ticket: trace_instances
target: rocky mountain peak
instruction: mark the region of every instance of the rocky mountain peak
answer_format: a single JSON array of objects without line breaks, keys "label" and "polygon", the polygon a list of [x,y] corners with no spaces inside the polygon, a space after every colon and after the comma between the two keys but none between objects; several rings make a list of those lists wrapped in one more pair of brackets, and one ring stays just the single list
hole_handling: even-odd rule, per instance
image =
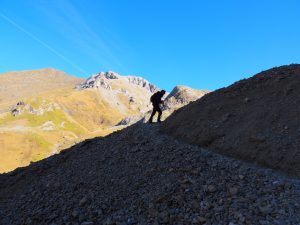
[{"label": "rocky mountain peak", "polygon": [[117,79],[121,76],[117,73],[112,71],[107,71],[109,72],[100,72],[99,75],[104,78],[109,79]]},{"label": "rocky mountain peak", "polygon": [[159,90],[157,87],[145,79],[141,77],[135,76],[127,76],[126,78],[128,79],[129,83],[134,84],[141,86],[145,88],[151,92],[153,93]]},{"label": "rocky mountain peak", "polygon": [[178,85],[176,86],[175,86],[168,96],[167,96],[165,100],[165,104],[166,108],[174,108],[175,105],[181,104],[182,106],[187,104],[193,101],[195,101],[209,92],[210,91],[204,90],[196,90],[186,86]]},{"label": "rocky mountain peak", "polygon": [[106,89],[110,89],[110,87],[105,81],[105,79],[111,79],[113,76],[115,80],[116,79],[117,79],[115,75],[111,73],[107,72],[102,72],[95,74],[85,80],[84,82],[77,85],[76,86],[77,89],[97,88],[101,87]]},{"label": "rocky mountain peak", "polygon": [[123,76],[117,73],[112,71],[107,71],[109,72],[101,72],[93,75],[87,79],[82,83],[76,86],[78,89],[95,88],[100,88],[111,89],[111,84],[120,81],[124,81],[128,82],[129,85],[133,85],[131,84],[137,85],[146,89],[152,93],[158,90],[158,88],[154,85],[145,79],[141,77],[135,76]]},{"label": "rocky mountain peak", "polygon": [[187,100],[184,97],[185,92],[187,94],[188,94],[192,95],[194,90],[191,89],[191,88],[184,86],[180,85],[176,85],[178,86],[175,86],[168,96],[167,99],[169,99],[173,97],[174,98],[177,100],[183,101]]}]

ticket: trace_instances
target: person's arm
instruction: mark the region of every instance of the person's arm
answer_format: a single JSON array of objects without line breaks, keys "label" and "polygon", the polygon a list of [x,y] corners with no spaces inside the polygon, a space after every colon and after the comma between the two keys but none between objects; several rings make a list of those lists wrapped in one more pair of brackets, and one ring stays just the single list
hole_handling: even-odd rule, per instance
[{"label": "person's arm", "polygon": [[162,99],[163,95],[160,95],[159,102],[161,104],[165,103],[164,102]]}]

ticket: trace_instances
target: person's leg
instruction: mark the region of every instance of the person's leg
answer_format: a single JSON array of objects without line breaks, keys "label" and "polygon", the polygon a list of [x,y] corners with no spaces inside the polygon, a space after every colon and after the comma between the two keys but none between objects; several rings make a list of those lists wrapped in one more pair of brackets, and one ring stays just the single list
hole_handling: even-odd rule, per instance
[{"label": "person's leg", "polygon": [[150,117],[148,122],[151,123],[153,122],[153,117],[156,113],[156,109],[157,108],[153,107],[153,110]]},{"label": "person's leg", "polygon": [[158,114],[158,118],[157,121],[160,122],[161,122],[162,109],[161,111],[160,107],[159,106],[157,110]]}]

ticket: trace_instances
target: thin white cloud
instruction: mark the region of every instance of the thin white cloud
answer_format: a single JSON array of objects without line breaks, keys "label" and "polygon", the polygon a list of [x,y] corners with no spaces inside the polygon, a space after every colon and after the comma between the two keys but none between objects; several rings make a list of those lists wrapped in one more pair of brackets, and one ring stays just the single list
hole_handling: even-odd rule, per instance
[{"label": "thin white cloud", "polygon": [[10,18],[0,12],[0,17],[2,18],[9,23],[22,32],[26,34],[34,40],[36,41],[43,46],[56,55],[67,63],[73,67],[77,70],[85,74],[85,75],[89,75],[87,72],[80,67],[74,63],[69,59],[62,54],[60,53],[48,44],[43,41],[35,35],[24,28],[22,27]]},{"label": "thin white cloud", "polygon": [[[44,1],[43,4],[36,4],[32,6],[42,13],[42,15],[49,20],[55,31],[60,33],[63,38],[74,44],[74,48],[83,53],[87,58],[92,60],[100,67],[107,69],[116,68],[123,68],[123,67],[118,58],[119,53],[121,48],[114,39],[114,37],[102,21],[97,21],[97,27],[95,28],[88,24],[87,20],[78,11],[73,4],[66,0],[54,2]],[[97,32],[94,32],[96,28]]]}]

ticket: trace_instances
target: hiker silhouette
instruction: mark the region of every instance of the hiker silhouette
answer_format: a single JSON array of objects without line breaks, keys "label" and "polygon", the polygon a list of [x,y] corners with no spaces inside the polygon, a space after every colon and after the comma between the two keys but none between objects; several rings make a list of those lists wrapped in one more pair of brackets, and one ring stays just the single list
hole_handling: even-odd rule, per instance
[{"label": "hiker silhouette", "polygon": [[159,91],[155,93],[151,96],[150,100],[153,106],[153,110],[151,114],[150,118],[148,122],[151,123],[153,123],[153,117],[156,113],[157,111],[158,113],[158,117],[157,122],[161,123],[161,119],[162,111],[160,107],[160,104],[163,103],[162,98],[165,93],[166,93],[165,90],[160,90],[162,91]]}]

